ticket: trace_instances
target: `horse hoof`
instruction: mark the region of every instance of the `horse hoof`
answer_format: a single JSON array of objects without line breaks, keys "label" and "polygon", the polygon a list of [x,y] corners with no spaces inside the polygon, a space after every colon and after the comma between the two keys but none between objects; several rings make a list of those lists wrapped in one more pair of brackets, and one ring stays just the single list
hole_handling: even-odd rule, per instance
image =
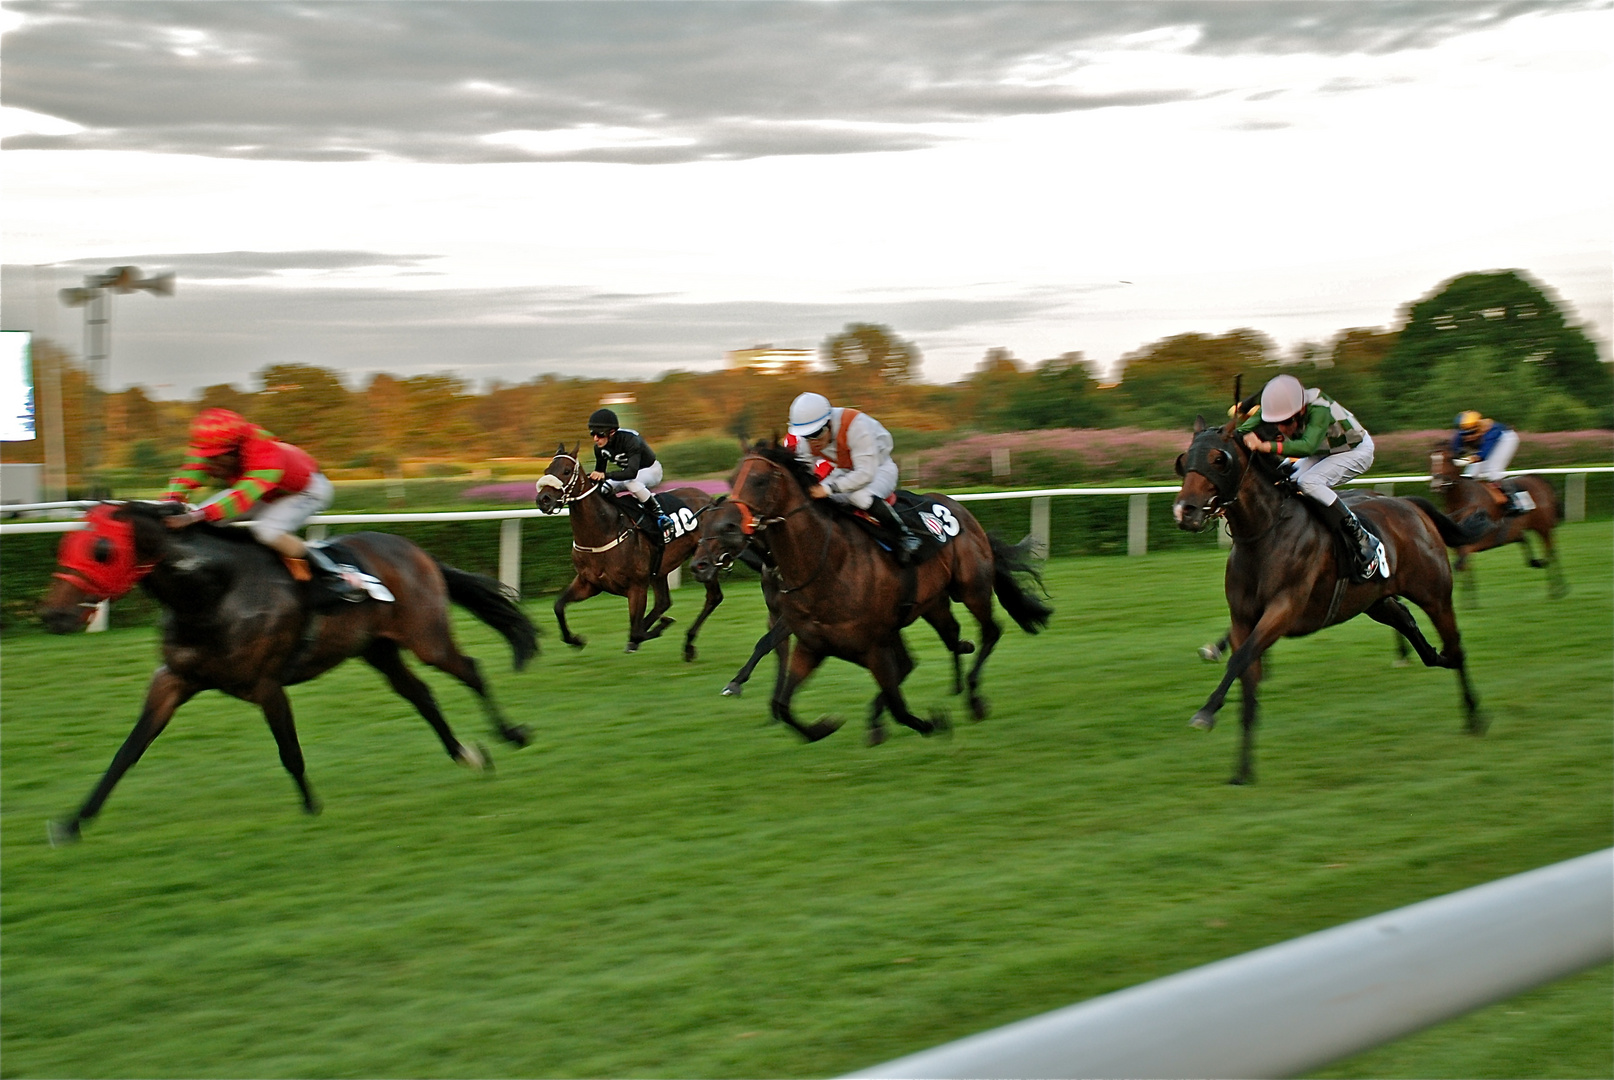
[{"label": "horse hoof", "polygon": [[1405,657],[1400,657],[1392,661],[1392,666],[1396,668],[1405,668],[1410,666],[1410,659]]},{"label": "horse hoof", "polygon": [[691,663],[695,661],[697,657],[697,653],[696,648],[690,645],[686,645],[683,654],[683,658],[686,663]]},{"label": "horse hoof", "polygon": [[1486,734],[1490,725],[1489,717],[1480,712],[1476,712],[1469,718],[1466,729],[1468,734],[1476,736],[1482,736]]},{"label": "horse hoof", "polygon": [[581,635],[563,638],[564,643],[574,649],[582,649],[587,643],[587,639]]},{"label": "horse hoof", "polygon": [[633,654],[639,652],[640,643],[630,641],[624,650],[626,654]]},{"label": "horse hoof", "polygon": [[484,748],[479,745],[469,745],[461,743],[455,760],[473,771],[481,773],[491,770],[491,761]]},{"label": "horse hoof", "polygon": [[1207,708],[1202,708],[1193,715],[1190,722],[1190,727],[1208,732],[1214,728],[1216,721],[1215,713]]},{"label": "horse hoof", "polygon": [[841,718],[825,715],[806,729],[807,742],[817,742],[837,732],[844,722]]},{"label": "horse hoof", "polygon": [[76,821],[64,822],[52,819],[47,821],[47,839],[52,847],[60,847],[78,842],[81,838],[80,824]]},{"label": "horse hoof", "polygon": [[935,736],[950,737],[954,730],[949,716],[945,711],[936,710],[931,713],[930,722],[931,730],[925,733],[926,737]]},{"label": "horse hoof", "polygon": [[322,803],[318,799],[311,796],[303,805],[304,813],[309,816],[319,816],[322,811]]},{"label": "horse hoof", "polygon": [[1239,775],[1235,775],[1226,782],[1231,786],[1245,786],[1252,782],[1253,778]]},{"label": "horse hoof", "polygon": [[1209,662],[1216,662],[1220,660],[1221,656],[1220,650],[1213,644],[1207,644],[1199,647],[1198,654],[1202,660]]},{"label": "horse hoof", "polygon": [[969,703],[971,718],[977,722],[985,720],[990,712],[990,702],[983,697],[976,696],[971,698]]},{"label": "horse hoof", "polygon": [[743,684],[736,681],[731,681],[721,692],[721,696],[731,696],[738,697],[742,695],[743,691]]},{"label": "horse hoof", "polygon": [[517,725],[505,729],[502,733],[503,737],[510,743],[519,748],[524,748],[530,744],[530,729],[524,725]]},{"label": "horse hoof", "polygon": [[868,731],[866,743],[868,747],[874,747],[882,744],[887,741],[888,735],[884,727],[871,727]]},{"label": "horse hoof", "polygon": [[957,655],[969,655],[975,653],[975,646],[973,642],[966,640],[960,640],[953,651]]}]

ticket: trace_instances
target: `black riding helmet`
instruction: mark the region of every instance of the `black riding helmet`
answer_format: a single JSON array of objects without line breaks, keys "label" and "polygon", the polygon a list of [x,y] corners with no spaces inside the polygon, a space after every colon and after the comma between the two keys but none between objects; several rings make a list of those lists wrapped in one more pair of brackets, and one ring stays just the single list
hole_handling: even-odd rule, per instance
[{"label": "black riding helmet", "polygon": [[611,410],[606,408],[601,408],[594,411],[588,419],[588,427],[591,435],[608,435],[619,429],[619,423],[617,415]]}]

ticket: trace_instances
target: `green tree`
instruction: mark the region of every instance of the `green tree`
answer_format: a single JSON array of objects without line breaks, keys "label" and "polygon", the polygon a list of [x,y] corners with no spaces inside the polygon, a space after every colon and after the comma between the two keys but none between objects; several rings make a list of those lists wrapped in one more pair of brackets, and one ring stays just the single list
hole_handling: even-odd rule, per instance
[{"label": "green tree", "polygon": [[[1580,327],[1569,324],[1558,302],[1521,270],[1463,274],[1442,284],[1433,293],[1407,308],[1405,326],[1380,368],[1383,392],[1394,421],[1407,425],[1428,412],[1428,385],[1453,360],[1482,358],[1488,368],[1474,372],[1475,381],[1499,380],[1516,388],[1497,418],[1519,424],[1533,403],[1529,395],[1557,391],[1576,399],[1602,417],[1614,419],[1614,382],[1609,365],[1599,360],[1595,344]],[[1482,408],[1476,403],[1461,407]]]},{"label": "green tree", "polygon": [[821,356],[832,366],[838,390],[844,393],[862,392],[882,385],[895,386],[907,385],[916,378],[922,357],[917,346],[896,336],[888,327],[879,324],[851,323],[841,332],[826,338],[821,347]]},{"label": "green tree", "polygon": [[1109,421],[1110,407],[1101,397],[1080,352],[1071,352],[1047,361],[1017,380],[998,418],[1001,427],[1012,429],[1093,428],[1105,426]]},{"label": "green tree", "polygon": [[1231,402],[1236,376],[1244,374],[1246,394],[1259,387],[1259,381],[1270,375],[1277,358],[1276,346],[1269,337],[1252,329],[1242,328],[1213,336],[1198,333],[1178,334],[1123,356],[1123,379],[1117,390],[1120,405],[1118,421],[1144,427],[1178,429],[1190,426],[1198,413],[1210,420],[1222,415]]}]

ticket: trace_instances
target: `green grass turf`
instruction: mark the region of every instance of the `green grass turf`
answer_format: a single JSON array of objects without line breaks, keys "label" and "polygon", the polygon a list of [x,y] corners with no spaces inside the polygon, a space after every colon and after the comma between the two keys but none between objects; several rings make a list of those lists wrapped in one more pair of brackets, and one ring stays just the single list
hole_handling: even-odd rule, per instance
[{"label": "green grass turf", "polygon": [[[1391,631],[1364,619],[1275,649],[1269,664],[1254,786],[1226,786],[1237,738],[1237,690],[1212,734],[1186,726],[1220,674],[1193,653],[1226,625],[1217,553],[1064,560],[1048,568],[1057,614],[1050,631],[1032,639],[1011,628],[985,673],[995,715],[973,726],[947,694],[947,663],[927,628],[909,632],[920,666],[907,685],[919,711],[946,703],[959,726],[952,738],[924,740],[901,728],[882,748],[863,746],[861,718],[875,687],[863,670],[831,662],[799,695],[799,715],[845,714],[846,729],[812,747],[764,721],[771,660],[741,700],[717,695],[761,629],[760,598],[739,580],[687,666],[670,639],[623,656],[624,603],[602,597],[571,608],[588,649],[560,646],[546,600],[533,604],[547,650],[525,674],[510,673],[505,645],[468,618],[457,624],[513,719],[534,725],[536,744],[519,752],[491,740],[470,694],[436,673],[427,674],[458,733],[487,742],[499,771],[485,780],[451,764],[424,723],[360,661],[291,692],[322,817],[304,818],[257,712],[214,693],[186,705],[74,848],[49,849],[43,822],[78,805],[131,725],[155,656],[153,630],[7,640],[0,679],[0,853],[0,1076],[807,1076],[852,1069],[1203,963],[1609,845],[1614,529],[1599,522],[1561,530],[1573,594],[1555,603],[1515,548],[1479,556],[1481,609],[1458,611],[1490,734],[1465,737],[1452,673],[1391,666]],[[1611,1076],[1610,971],[1604,967],[1330,1068],[1328,1076]],[[673,610],[688,623],[701,594],[685,587]]]}]

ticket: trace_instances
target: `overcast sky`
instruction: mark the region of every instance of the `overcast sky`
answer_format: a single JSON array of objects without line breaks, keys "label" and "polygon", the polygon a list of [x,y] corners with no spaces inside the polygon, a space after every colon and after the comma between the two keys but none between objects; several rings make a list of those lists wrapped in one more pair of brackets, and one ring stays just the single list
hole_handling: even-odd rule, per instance
[{"label": "overcast sky", "polygon": [[810,349],[852,320],[882,322],[920,346],[927,381],[955,381],[996,345],[1031,363],[1076,350],[1103,364],[1170,334],[1254,326],[1286,346],[1355,326],[1394,326],[1400,308],[1463,271],[1520,267],[1556,292],[1608,351],[1614,294],[1609,115],[1614,14],[1607,2],[1150,3],[570,2],[165,3],[4,3],[3,324],[80,346],[80,313],[57,304],[54,291],[115,264],[178,274],[177,295],[117,298],[111,381],[177,397],[290,360],[363,374],[456,371],[478,386],[550,372],[638,378],[721,366],[724,352],[761,343]]}]

